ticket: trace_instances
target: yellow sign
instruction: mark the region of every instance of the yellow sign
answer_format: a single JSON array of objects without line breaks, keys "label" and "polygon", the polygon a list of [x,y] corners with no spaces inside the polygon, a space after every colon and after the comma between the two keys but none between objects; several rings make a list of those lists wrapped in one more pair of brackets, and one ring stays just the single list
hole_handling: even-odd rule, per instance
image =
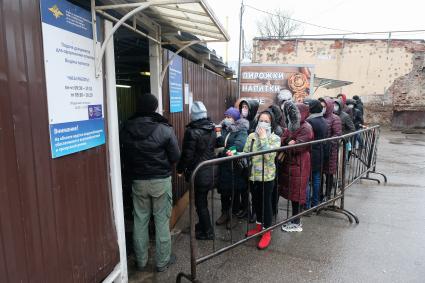
[{"label": "yellow sign", "polygon": [[60,16],[63,16],[63,14],[59,9],[57,6],[58,5],[55,5],[48,9],[50,12],[52,12],[52,13],[57,20]]}]

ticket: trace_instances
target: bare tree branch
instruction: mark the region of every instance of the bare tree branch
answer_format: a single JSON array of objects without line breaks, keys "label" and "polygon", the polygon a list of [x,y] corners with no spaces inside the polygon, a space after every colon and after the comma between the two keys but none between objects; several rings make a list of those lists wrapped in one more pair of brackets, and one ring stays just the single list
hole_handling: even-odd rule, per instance
[{"label": "bare tree branch", "polygon": [[299,23],[295,22],[290,19],[291,14],[281,9],[276,10],[271,12],[267,15],[262,18],[261,20],[257,21],[257,30],[260,36],[265,37],[278,37],[283,38],[288,37],[294,34],[295,32],[300,31],[301,27]]}]

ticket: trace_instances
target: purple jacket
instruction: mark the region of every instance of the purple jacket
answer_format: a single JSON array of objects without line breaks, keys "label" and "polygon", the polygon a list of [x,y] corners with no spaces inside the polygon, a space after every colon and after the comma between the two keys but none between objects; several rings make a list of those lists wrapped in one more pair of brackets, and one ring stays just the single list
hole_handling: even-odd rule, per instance
[{"label": "purple jacket", "polygon": [[[341,136],[342,132],[342,127],[341,120],[338,116],[333,113],[334,103],[332,99],[326,98],[324,101],[326,105],[326,111],[324,117],[328,124],[328,137],[334,137]],[[329,151],[329,159],[324,161],[324,165],[323,172],[326,174],[335,174],[337,171],[338,147],[338,143],[339,142],[335,141],[330,143]]]}]

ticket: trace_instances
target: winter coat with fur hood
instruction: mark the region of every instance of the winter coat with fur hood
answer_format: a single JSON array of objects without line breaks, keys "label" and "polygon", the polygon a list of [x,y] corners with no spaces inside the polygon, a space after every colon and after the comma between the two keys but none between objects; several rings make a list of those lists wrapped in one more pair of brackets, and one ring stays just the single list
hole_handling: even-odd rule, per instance
[{"label": "winter coat with fur hood", "polygon": [[[306,189],[310,174],[311,165],[310,154],[310,146],[302,146],[286,151],[286,157],[283,163],[283,167],[280,171],[279,180],[279,191],[281,196],[287,199],[304,205],[306,201]],[[296,144],[308,142],[313,140],[314,136],[312,126],[305,120],[309,115],[309,108],[307,105],[300,103],[295,104],[291,102],[285,102],[284,113],[288,127],[284,132],[281,141],[282,145],[285,146],[292,140],[294,140]]]}]

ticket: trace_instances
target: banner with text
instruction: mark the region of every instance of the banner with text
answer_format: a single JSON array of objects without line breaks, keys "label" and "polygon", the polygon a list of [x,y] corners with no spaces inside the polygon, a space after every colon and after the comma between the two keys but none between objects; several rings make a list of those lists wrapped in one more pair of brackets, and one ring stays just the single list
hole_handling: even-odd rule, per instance
[{"label": "banner with text", "polygon": [[314,77],[314,65],[282,65],[242,64],[241,67],[240,90],[240,99],[255,99],[259,101],[260,105],[260,110],[264,110],[269,106],[277,101],[277,97],[280,92],[292,96],[294,101],[301,101],[312,93],[311,91]]},{"label": "banner with text", "polygon": [[50,131],[50,137],[52,157],[55,158],[84,150],[101,145],[105,143],[104,119],[103,86],[102,76],[95,78],[95,61],[93,49],[92,16],[90,12],[66,1],[42,0],[40,4],[41,11],[45,69]]},{"label": "banner with text", "polygon": [[[183,111],[183,68],[182,70],[183,62],[182,57],[175,55],[173,60],[169,66],[169,89],[170,109],[170,113],[175,113]],[[168,50],[168,55],[169,61],[175,53]]]}]

